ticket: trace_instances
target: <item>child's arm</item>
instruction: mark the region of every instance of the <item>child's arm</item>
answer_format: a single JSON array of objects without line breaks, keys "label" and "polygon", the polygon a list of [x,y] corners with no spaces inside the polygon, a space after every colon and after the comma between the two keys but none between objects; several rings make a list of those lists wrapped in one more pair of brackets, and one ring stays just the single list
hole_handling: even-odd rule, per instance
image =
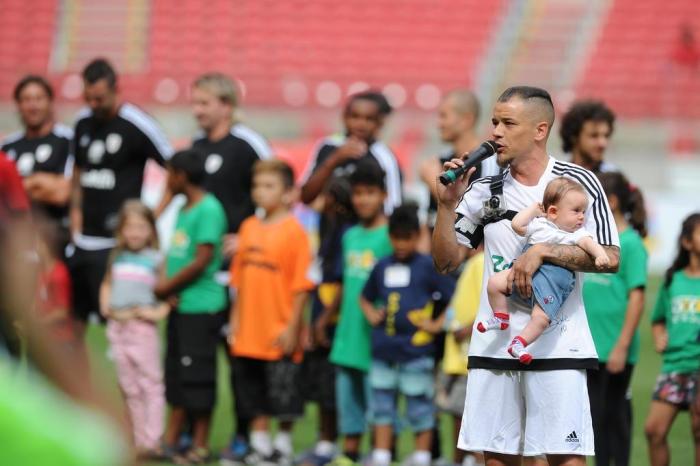
[{"label": "child's arm", "polygon": [[301,333],[304,309],[309,295],[309,293],[305,291],[295,293],[293,301],[292,317],[287,327],[278,338],[276,343],[282,350],[284,355],[288,356],[292,355],[298,346]]},{"label": "child's arm", "polygon": [[668,333],[664,322],[656,322],[652,324],[652,335],[654,342],[655,349],[658,353],[662,353],[666,350],[668,343]]},{"label": "child's arm", "polygon": [[623,371],[628,358],[629,348],[640,321],[644,308],[644,300],[645,294],[643,288],[637,288],[630,291],[627,306],[624,323],[617,341],[609,354],[608,361],[606,365],[609,372],[614,373],[619,373]]},{"label": "child's arm", "polygon": [[239,320],[239,299],[234,299],[231,305],[229,315],[229,329],[228,342],[231,347],[234,343],[236,334],[238,330]]},{"label": "child's arm", "polygon": [[149,306],[139,307],[136,311],[136,316],[142,319],[149,321],[155,322],[160,320],[164,318],[169,314],[171,310],[171,306],[166,302],[161,302],[153,306]]},{"label": "child's arm", "polygon": [[101,284],[99,291],[99,309],[100,313],[104,318],[108,319],[112,317],[112,314],[109,305],[111,298],[111,281],[109,272],[107,272],[104,279]]},{"label": "child's arm", "polygon": [[442,312],[436,319],[428,318],[419,323],[418,328],[432,335],[436,335],[440,333],[444,330],[445,321],[446,317],[446,312]]},{"label": "child's arm", "polygon": [[579,240],[576,244],[580,247],[595,259],[595,266],[599,269],[603,269],[610,264],[610,260],[606,252],[602,246],[598,243],[590,236],[585,236]]},{"label": "child's arm", "polygon": [[385,311],[377,309],[374,305],[363,296],[360,296],[360,305],[361,309],[367,320],[372,326],[376,326],[383,322],[385,317]]},{"label": "child's arm", "polygon": [[186,287],[197,279],[205,270],[214,257],[214,245],[209,243],[204,244],[198,244],[196,248],[194,260],[172,277],[162,279],[155,287],[154,292],[158,298],[165,299]]},{"label": "child's arm", "polygon": [[541,203],[534,203],[522,211],[515,215],[511,222],[512,229],[520,236],[525,236],[526,234],[528,224],[535,218],[543,215],[543,209]]},{"label": "child's arm", "polygon": [[326,333],[326,329],[337,315],[340,307],[340,303],[342,299],[342,285],[338,285],[338,290],[332,302],[329,306],[324,308],[322,312],[317,319],[313,327],[314,339],[316,345],[326,348],[330,346]]}]

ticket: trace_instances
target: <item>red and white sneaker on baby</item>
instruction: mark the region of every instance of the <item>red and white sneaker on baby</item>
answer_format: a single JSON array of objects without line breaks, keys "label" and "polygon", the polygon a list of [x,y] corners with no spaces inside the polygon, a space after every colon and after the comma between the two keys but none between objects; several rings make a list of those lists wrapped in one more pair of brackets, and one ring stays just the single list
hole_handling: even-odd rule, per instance
[{"label": "red and white sneaker on baby", "polygon": [[526,350],[527,342],[520,336],[516,336],[511,342],[507,350],[509,354],[513,357],[518,359],[521,363],[526,365],[531,363],[533,358],[531,354]]},{"label": "red and white sneaker on baby", "polygon": [[492,317],[485,321],[481,321],[477,323],[477,330],[481,333],[492,330],[506,330],[509,326],[509,314],[500,312],[494,312]]}]

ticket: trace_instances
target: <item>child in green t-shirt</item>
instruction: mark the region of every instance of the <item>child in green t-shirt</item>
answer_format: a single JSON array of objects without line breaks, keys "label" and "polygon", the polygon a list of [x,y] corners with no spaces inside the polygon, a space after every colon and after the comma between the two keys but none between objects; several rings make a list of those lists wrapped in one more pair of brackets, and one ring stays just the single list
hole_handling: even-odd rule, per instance
[{"label": "child in green t-shirt", "polygon": [[594,433],[596,460],[598,464],[629,464],[632,428],[631,401],[627,395],[633,370],[639,356],[639,335],[638,326],[644,309],[645,289],[647,281],[647,254],[643,241],[646,231],[646,217],[643,198],[640,192],[631,186],[626,177],[618,172],[606,172],[598,175],[615,220],[620,240],[620,264],[617,274],[585,274],[583,296],[589,325],[599,359],[599,368],[586,370]]},{"label": "child in green t-shirt", "polygon": [[173,308],[168,321],[165,372],[166,399],[172,408],[164,436],[165,450],[173,447],[188,416],[192,423],[193,433],[193,447],[181,460],[193,463],[202,462],[209,456],[208,443],[209,427],[216,394],[216,349],[220,339],[220,330],[226,320],[227,297],[224,287],[216,282],[214,275],[220,269],[222,258],[221,247],[227,224],[225,212],[218,200],[201,187],[206,174],[204,155],[191,149],[176,153],[168,163],[168,187],[172,193],[185,195],[186,203],[179,212],[166,261],[166,275],[155,288],[156,296],[169,301]]},{"label": "child in green t-shirt", "polygon": [[663,365],[657,381],[645,427],[645,431],[649,447],[650,463],[654,465],[666,465],[670,463],[670,454],[667,442],[667,435],[679,410],[690,410],[692,431],[696,454],[700,447],[700,400],[697,395],[700,372],[700,213],[694,213],[685,219],[682,225],[679,241],[679,251],[672,265],[667,271],[652,316],[652,333],[656,350],[663,355]]},{"label": "child in green t-shirt", "polygon": [[352,189],[351,199],[359,224],[349,229],[342,238],[342,288],[340,302],[340,316],[329,359],[337,366],[336,379],[336,399],[339,418],[339,433],[344,436],[343,455],[335,460],[340,464],[349,461],[357,462],[362,434],[365,430],[369,393],[367,375],[371,362],[371,327],[360,308],[359,301],[362,290],[375,263],[392,252],[384,208],[386,193],[383,172],[376,163],[360,161],[350,177]]}]

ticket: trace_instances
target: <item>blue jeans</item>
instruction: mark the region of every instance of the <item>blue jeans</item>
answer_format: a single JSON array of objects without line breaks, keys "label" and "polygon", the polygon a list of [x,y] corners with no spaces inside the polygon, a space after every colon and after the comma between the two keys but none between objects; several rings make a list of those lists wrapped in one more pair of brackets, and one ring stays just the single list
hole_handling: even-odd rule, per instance
[{"label": "blue jeans", "polygon": [[405,396],[408,423],[415,433],[433,429],[435,408],[433,400],[434,392],[434,360],[428,356],[402,363],[391,363],[377,359],[373,359],[369,377],[369,384],[371,388],[372,422],[376,425],[384,425],[393,424],[397,416],[397,409],[396,402],[399,393]]}]

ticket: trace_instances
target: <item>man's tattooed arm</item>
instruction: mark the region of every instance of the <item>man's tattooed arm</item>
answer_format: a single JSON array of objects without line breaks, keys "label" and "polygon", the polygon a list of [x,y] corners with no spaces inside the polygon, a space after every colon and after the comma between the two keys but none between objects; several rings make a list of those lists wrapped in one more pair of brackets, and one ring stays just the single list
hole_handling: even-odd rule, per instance
[{"label": "man's tattooed arm", "polygon": [[603,246],[610,260],[609,265],[602,269],[596,268],[594,258],[577,245],[570,245],[547,244],[543,251],[543,260],[556,265],[561,266],[573,271],[586,272],[613,273],[617,272],[619,264],[619,257],[620,251],[618,246]]}]

